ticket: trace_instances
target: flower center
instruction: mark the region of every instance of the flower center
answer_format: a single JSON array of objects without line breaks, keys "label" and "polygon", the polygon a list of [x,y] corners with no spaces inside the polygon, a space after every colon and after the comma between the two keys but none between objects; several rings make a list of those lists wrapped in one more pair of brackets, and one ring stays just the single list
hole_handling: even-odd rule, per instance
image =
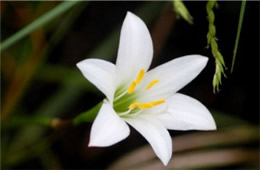
[{"label": "flower center", "polygon": [[[114,103],[114,108],[116,111],[120,116],[129,115],[135,115],[140,113],[144,110],[142,109],[149,109],[159,105],[166,102],[166,100],[164,99],[160,99],[155,101],[144,103],[140,103],[137,101],[138,97],[138,95],[135,90],[141,82],[143,79],[145,74],[145,70],[143,69],[141,69],[137,77],[130,85],[127,90],[127,91],[122,88],[118,88],[118,89],[115,94]],[[153,86],[160,82],[160,80],[158,79],[154,79],[156,80],[153,80],[147,85],[145,89],[146,91],[150,90]]]}]

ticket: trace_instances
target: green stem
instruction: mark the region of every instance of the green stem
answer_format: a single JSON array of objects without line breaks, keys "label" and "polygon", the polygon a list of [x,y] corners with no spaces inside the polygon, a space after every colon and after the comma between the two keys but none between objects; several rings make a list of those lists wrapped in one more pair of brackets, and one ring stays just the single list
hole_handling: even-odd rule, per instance
[{"label": "green stem", "polygon": [[239,39],[240,39],[240,34],[242,26],[244,15],[244,13],[246,5],[246,0],[242,0],[241,4],[240,13],[238,27],[236,38],[234,49],[233,54],[232,64],[231,69],[231,74],[233,71],[236,58],[237,51]]},{"label": "green stem", "polygon": [[99,110],[103,103],[103,100],[96,105],[87,111],[80,114],[74,118],[72,119],[62,119],[50,117],[46,117],[40,116],[32,117],[18,116],[14,117],[7,122],[3,124],[4,126],[2,127],[7,128],[15,128],[24,126],[29,125],[36,125],[54,128],[63,128],[71,125],[71,122],[74,125],[78,125],[82,123],[91,122],[93,122]]},{"label": "green stem", "polygon": [[8,120],[8,123],[3,123],[3,127],[5,128],[9,128],[18,127],[29,125],[33,125],[48,126],[46,127],[50,126],[51,120],[54,118],[48,117],[43,117],[35,116],[37,117],[20,116],[14,116],[12,119]]},{"label": "green stem", "polygon": [[89,122],[93,122],[95,118],[97,115],[97,114],[103,103],[103,101],[100,102],[89,110],[85,112],[80,114],[76,117],[74,118],[72,122],[74,125],[78,125],[82,123]]},{"label": "green stem", "polygon": [[37,28],[49,22],[53,19],[65,12],[79,2],[81,1],[66,1],[64,2],[63,2],[53,9],[30,24],[25,27],[7,39],[2,42],[0,48],[0,53],[2,52],[19,40],[26,36]]}]

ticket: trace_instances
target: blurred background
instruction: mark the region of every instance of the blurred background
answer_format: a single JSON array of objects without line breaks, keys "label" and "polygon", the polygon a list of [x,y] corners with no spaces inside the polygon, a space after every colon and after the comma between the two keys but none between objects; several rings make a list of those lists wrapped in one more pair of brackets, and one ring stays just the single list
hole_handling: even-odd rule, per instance
[{"label": "blurred background", "polygon": [[88,122],[76,126],[71,124],[71,119],[93,107],[104,98],[103,94],[87,81],[76,67],[76,63],[87,58],[99,58],[114,62],[116,58],[121,26],[127,11],[131,11],[142,18],[147,25],[151,33],[155,51],[152,68],[177,57],[190,54],[201,54],[209,57],[209,63],[202,73],[192,82],[179,92],[195,97],[210,109],[219,129],[215,132],[181,131],[170,131],[173,138],[173,156],[168,168],[211,168],[240,169],[259,169],[259,2],[247,2],[234,71],[231,75],[230,70],[237,31],[241,2],[232,2],[220,1],[214,10],[217,41],[221,52],[228,68],[219,93],[213,94],[212,80],[215,70],[215,60],[207,44],[208,22],[206,8],[207,2],[184,2],[193,18],[193,24],[189,24],[174,12],[172,2],[61,2],[1,2],[1,44],[8,38],[34,21],[40,22],[43,16],[53,17],[33,31],[29,31],[28,35],[16,41],[1,51],[1,169],[128,169],[163,169],[162,163],[155,156],[151,148],[142,136],[132,129],[129,137],[123,141],[110,147],[102,148],[88,148],[90,130],[92,123]]}]

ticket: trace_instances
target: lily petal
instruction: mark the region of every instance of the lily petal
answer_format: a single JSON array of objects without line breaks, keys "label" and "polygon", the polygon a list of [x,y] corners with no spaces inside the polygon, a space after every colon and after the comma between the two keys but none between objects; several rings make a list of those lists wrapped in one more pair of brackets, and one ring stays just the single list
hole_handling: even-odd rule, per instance
[{"label": "lily petal", "polygon": [[118,116],[112,107],[113,106],[105,101],[104,102],[92,126],[91,130],[89,146],[96,146],[103,147],[110,146],[114,144],[119,142],[129,136],[130,130],[129,126],[127,125],[125,121]]},{"label": "lily petal", "polygon": [[177,93],[168,99],[168,112],[164,114],[160,114],[158,117],[160,121],[164,124],[167,129],[176,130],[214,130],[216,129],[216,125],[212,116],[206,107],[197,100],[188,96],[181,94]]},{"label": "lily petal", "polygon": [[132,118],[126,118],[125,120],[139,132],[151,145],[155,153],[161,160],[165,166],[167,165],[172,155],[172,141],[168,131],[167,130],[159,121],[150,116],[149,117],[143,116],[138,116],[140,117]]},{"label": "lily petal", "polygon": [[116,69],[115,65],[109,62],[103,60],[97,59],[86,59],[82,61],[78,63],[77,62],[77,66],[81,71],[85,77],[86,78],[97,87],[100,91],[104,93],[111,103],[113,101],[116,83]]},{"label": "lily petal", "polygon": [[143,82],[145,86],[146,85],[153,80],[158,79],[161,81],[155,85],[145,93],[143,95],[140,100],[143,101],[151,100],[152,99],[165,98],[169,97],[182,88],[187,84],[193,80],[203,69],[206,65],[208,60],[208,58],[200,55],[189,55],[187,56],[182,57],[175,59],[174,59],[164,64],[159,66],[152,70],[148,72]]},{"label": "lily petal", "polygon": [[145,71],[148,69],[151,63],[153,54],[153,49],[152,40],[149,31],[144,23],[139,17],[128,11],[122,27],[120,37],[120,41],[116,63],[116,67],[117,67],[120,80],[118,81],[118,85],[123,84],[130,81],[130,83],[135,79],[141,69],[145,69]]}]

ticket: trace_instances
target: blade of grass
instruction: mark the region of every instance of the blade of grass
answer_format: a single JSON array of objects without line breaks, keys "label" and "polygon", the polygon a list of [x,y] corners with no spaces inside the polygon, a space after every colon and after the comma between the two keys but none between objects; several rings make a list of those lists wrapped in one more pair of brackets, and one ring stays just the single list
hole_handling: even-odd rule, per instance
[{"label": "blade of grass", "polygon": [[244,14],[246,6],[246,0],[242,0],[241,5],[239,20],[237,33],[236,38],[234,49],[233,54],[232,64],[231,69],[231,74],[233,71],[236,58],[237,50],[240,37],[241,30],[244,16]]},{"label": "blade of grass", "polygon": [[64,2],[63,2],[53,9],[30,24],[19,31],[7,39],[2,42],[0,46],[0,53],[1,53],[9,47],[21,39],[29,34],[37,28],[38,28],[43,25],[46,24],[52,20],[68,10],[75,5],[81,1],[66,1]]}]

